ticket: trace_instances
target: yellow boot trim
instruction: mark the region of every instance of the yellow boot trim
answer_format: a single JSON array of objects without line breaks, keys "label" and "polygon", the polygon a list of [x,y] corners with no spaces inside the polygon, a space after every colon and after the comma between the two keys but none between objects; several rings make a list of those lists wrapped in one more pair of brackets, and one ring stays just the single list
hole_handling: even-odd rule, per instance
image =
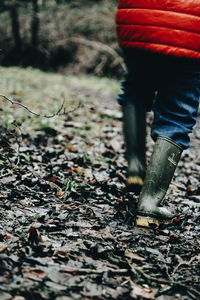
[{"label": "yellow boot trim", "polygon": [[158,219],[154,217],[142,216],[136,216],[135,223],[136,226],[147,227],[151,228],[152,227],[158,227],[163,224],[167,225],[172,224],[173,220],[174,219],[166,220]]},{"label": "yellow boot trim", "polygon": [[141,177],[137,176],[129,176],[127,179],[127,184],[130,185],[143,185],[144,183],[143,179]]}]

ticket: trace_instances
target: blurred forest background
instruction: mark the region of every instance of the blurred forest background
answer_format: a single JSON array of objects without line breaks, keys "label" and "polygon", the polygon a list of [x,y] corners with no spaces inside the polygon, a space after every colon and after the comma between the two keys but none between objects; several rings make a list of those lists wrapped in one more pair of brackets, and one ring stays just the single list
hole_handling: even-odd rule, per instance
[{"label": "blurred forest background", "polygon": [[16,65],[24,67],[31,66],[47,71],[58,71],[63,73],[74,74],[86,73],[98,75],[119,77],[123,70],[123,64],[117,43],[115,31],[115,16],[117,4],[117,0],[13,0],[0,0],[0,64],[3,66],[11,66]]}]

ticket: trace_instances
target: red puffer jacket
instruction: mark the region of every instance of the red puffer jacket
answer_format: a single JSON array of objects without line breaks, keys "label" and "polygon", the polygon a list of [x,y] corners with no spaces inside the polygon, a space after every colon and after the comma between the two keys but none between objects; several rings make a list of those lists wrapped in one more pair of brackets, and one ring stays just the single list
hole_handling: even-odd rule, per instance
[{"label": "red puffer jacket", "polygon": [[119,45],[124,48],[129,47],[142,49],[146,49],[150,51],[181,57],[194,58],[200,59],[200,0],[120,0],[119,2],[117,14],[117,30]]}]

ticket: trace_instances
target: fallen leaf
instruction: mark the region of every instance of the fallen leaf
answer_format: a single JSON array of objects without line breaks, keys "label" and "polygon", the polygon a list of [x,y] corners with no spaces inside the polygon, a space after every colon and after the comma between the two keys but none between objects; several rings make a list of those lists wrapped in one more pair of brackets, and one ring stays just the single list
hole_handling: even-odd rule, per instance
[{"label": "fallen leaf", "polygon": [[155,293],[149,289],[148,288],[144,288],[137,285],[132,281],[130,281],[131,283],[131,289],[132,287],[131,295],[133,298],[136,297],[142,297],[142,299],[155,299]]},{"label": "fallen leaf", "polygon": [[34,244],[38,245],[40,241],[41,242],[42,240],[41,236],[40,234],[36,227],[32,226],[29,228],[29,233],[28,240],[33,244]]},{"label": "fallen leaf", "polygon": [[8,247],[6,244],[2,243],[0,243],[0,253],[3,253]]}]

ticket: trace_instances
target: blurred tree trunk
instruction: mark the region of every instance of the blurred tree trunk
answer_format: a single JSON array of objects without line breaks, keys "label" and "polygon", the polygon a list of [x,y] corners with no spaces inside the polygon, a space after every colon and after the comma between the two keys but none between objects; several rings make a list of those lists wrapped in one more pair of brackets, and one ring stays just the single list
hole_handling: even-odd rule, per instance
[{"label": "blurred tree trunk", "polygon": [[46,0],[42,0],[42,6],[45,7],[46,7],[47,3],[47,1]]},{"label": "blurred tree trunk", "polygon": [[39,40],[38,42],[39,25],[39,7],[38,0],[32,0],[32,7],[33,11],[32,13],[31,30],[31,47],[34,49],[36,49],[38,45]]},{"label": "blurred tree trunk", "polygon": [[13,0],[12,0],[9,5],[9,11],[11,19],[12,32],[15,46],[15,50],[18,52],[21,52],[22,46],[22,42],[20,34],[20,28],[18,12],[17,5],[17,1]]},{"label": "blurred tree trunk", "polygon": [[0,0],[0,12],[3,12],[5,9],[5,1],[4,0]]}]

